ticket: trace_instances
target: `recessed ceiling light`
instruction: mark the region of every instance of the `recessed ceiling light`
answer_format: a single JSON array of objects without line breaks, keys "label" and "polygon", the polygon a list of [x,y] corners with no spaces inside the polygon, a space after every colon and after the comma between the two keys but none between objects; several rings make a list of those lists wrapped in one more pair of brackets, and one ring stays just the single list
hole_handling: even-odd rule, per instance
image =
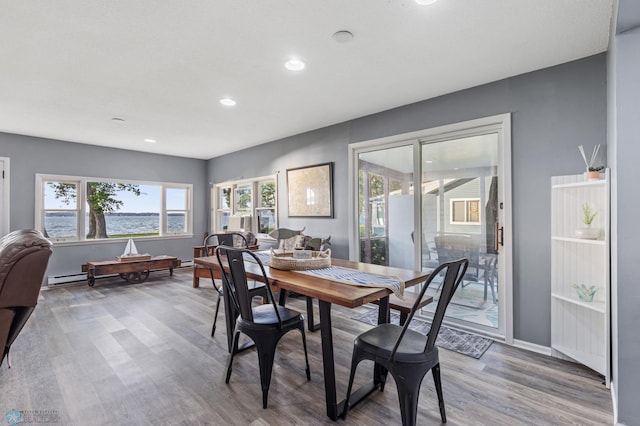
[{"label": "recessed ceiling light", "polygon": [[431,164],[434,162],[431,160],[426,160],[425,163],[427,164]]},{"label": "recessed ceiling light", "polygon": [[292,58],[285,62],[285,66],[288,70],[295,71],[299,71],[304,69],[305,67],[305,63],[301,60],[297,58]]},{"label": "recessed ceiling light", "polygon": [[112,121],[118,123],[124,123],[126,120],[122,118],[116,117],[111,118]]},{"label": "recessed ceiling light", "polygon": [[220,99],[220,101],[219,101],[222,105],[229,106],[234,106],[236,105],[236,101],[231,98],[227,97]]},{"label": "recessed ceiling light", "polygon": [[346,30],[336,31],[332,36],[332,38],[336,41],[340,43],[346,43],[352,40],[354,35],[350,32]]},{"label": "recessed ceiling light", "polygon": [[144,142],[151,143],[156,143],[158,142],[154,139],[146,138],[148,139],[144,139]]},{"label": "recessed ceiling light", "polygon": [[429,5],[433,4],[438,1],[436,0],[415,0],[416,3],[420,5]]}]

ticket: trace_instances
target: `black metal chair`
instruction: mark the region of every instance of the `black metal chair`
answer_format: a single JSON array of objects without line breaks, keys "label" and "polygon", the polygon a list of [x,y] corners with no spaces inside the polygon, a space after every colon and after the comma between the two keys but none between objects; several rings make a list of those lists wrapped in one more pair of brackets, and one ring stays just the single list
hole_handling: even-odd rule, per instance
[{"label": "black metal chair", "polygon": [[[220,245],[235,247],[248,248],[249,246],[247,240],[243,234],[235,232],[231,232],[227,233],[216,233],[206,236],[203,243],[205,251],[208,255],[213,248]],[[214,337],[219,309],[223,295],[223,291],[222,287],[218,287],[215,282],[214,274],[211,272],[211,278],[214,288],[218,294],[212,328],[211,336]],[[251,297],[260,296],[267,299],[267,291],[263,283],[253,282],[250,286]],[[216,243],[210,245],[211,239],[216,237]]]},{"label": "black metal chair", "polygon": [[[388,323],[382,324],[360,335],[355,339],[350,376],[343,414],[345,418],[349,409],[349,402],[357,365],[364,360],[371,360],[380,365],[380,391],[384,389],[387,371],[393,376],[397,386],[403,425],[416,425],[419,392],[422,381],[428,371],[432,370],[442,422],[446,422],[445,408],[442,391],[438,350],[435,343],[448,304],[466,272],[469,263],[467,258],[440,264],[431,274],[422,289],[404,325],[400,326]],[[431,282],[441,271],[445,274],[442,291],[429,332],[425,335],[408,328],[418,306]]]},{"label": "black metal chair", "polygon": [[[305,356],[307,380],[310,380],[310,375],[303,315],[297,311],[276,304],[270,289],[269,282],[263,265],[254,253],[246,249],[238,249],[220,245],[216,250],[216,254],[223,277],[223,284],[240,314],[236,322],[233,338],[233,347],[228,361],[226,377],[226,384],[230,380],[233,360],[238,348],[239,335],[243,333],[253,340],[257,349],[259,361],[260,375],[263,398],[263,408],[267,408],[267,401],[276,347],[281,337],[290,331],[297,329],[301,334]],[[244,263],[244,255],[252,256],[261,269],[264,281],[271,303],[256,306],[252,305],[251,293],[248,285]]]}]

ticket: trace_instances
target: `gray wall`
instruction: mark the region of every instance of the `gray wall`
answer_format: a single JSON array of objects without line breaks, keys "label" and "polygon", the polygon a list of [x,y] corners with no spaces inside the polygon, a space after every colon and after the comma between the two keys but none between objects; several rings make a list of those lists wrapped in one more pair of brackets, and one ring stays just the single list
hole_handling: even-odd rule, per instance
[{"label": "gray wall", "polygon": [[[550,257],[543,254],[550,252],[550,176],[581,173],[585,168],[576,146],[583,144],[589,150],[596,144],[606,144],[606,54],[601,54],[584,59],[435,98],[270,143],[210,160],[208,165],[209,181],[213,183],[241,177],[250,178],[279,170],[279,226],[296,227],[306,226],[310,235],[331,234],[333,255],[348,258],[347,175],[348,144],[508,112],[512,113],[514,260],[514,337],[518,339],[550,347]],[[334,201],[336,214],[334,219],[287,219],[285,170],[289,168],[319,163],[335,161]]]},{"label": "gray wall", "polygon": [[613,312],[612,324],[613,348],[613,382],[617,399],[618,421],[622,424],[633,425],[638,424],[640,417],[640,406],[638,402],[640,383],[640,332],[640,288],[638,284],[638,255],[637,242],[640,238],[637,215],[640,204],[637,187],[638,161],[640,157],[640,54],[640,6],[638,2],[621,0],[619,6],[618,34],[611,40],[609,64],[609,73],[611,80],[609,98],[610,124],[612,128],[609,134],[609,155],[613,160],[614,170],[613,179],[614,197],[612,205],[612,220],[613,248],[612,252]]},{"label": "gray wall", "polygon": [[[0,157],[9,157],[11,170],[10,183],[10,230],[35,227],[35,173],[139,180],[184,183],[193,184],[194,238],[175,238],[152,241],[135,241],[139,252],[174,255],[182,259],[193,259],[193,246],[201,243],[202,236],[206,229],[207,211],[206,161],[150,154],[4,133],[0,133]],[[122,253],[125,243],[121,241],[114,243],[89,243],[72,246],[55,246],[46,275],[68,275],[81,273],[81,265],[88,261],[110,259]]]},{"label": "gray wall", "polygon": [[[347,209],[348,174],[347,148],[349,141],[349,123],[344,123],[262,145],[209,160],[209,182],[213,184],[236,179],[258,177],[278,172],[278,207],[279,213],[278,226],[299,229],[305,227],[305,234],[313,236],[331,236],[332,257],[348,258]],[[286,194],[286,169],[323,163],[334,162],[334,183],[333,188],[334,210],[334,218],[287,218],[288,202]]]}]

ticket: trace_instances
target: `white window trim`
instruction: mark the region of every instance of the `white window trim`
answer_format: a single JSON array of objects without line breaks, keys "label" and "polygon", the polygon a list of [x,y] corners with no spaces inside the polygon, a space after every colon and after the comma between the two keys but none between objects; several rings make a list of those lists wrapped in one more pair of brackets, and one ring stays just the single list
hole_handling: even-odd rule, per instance
[{"label": "white window trim", "polygon": [[[257,235],[258,224],[257,223],[257,210],[272,209],[269,207],[264,207],[260,205],[259,194],[259,184],[268,181],[274,181],[276,193],[275,196],[275,205],[273,208],[275,211],[276,229],[278,221],[278,185],[277,174],[273,174],[254,178],[237,180],[231,180],[218,183],[213,185],[211,189],[211,202],[210,233],[222,232],[222,226],[218,220],[219,213],[228,212],[230,216],[238,214],[246,214],[246,212],[237,212],[235,199],[236,189],[239,186],[250,184],[252,185],[251,229],[249,231]],[[222,208],[219,206],[220,200],[220,191],[225,188],[230,188],[231,192],[229,204],[229,208]]]},{"label": "white window trim", "polygon": [[[57,245],[96,244],[119,242],[128,238],[118,238],[96,239],[87,240],[84,234],[85,225],[86,203],[85,187],[87,182],[121,183],[141,185],[152,185],[160,187],[160,198],[161,204],[159,214],[159,236],[152,236],[136,237],[136,240],[148,240],[172,238],[193,238],[193,184],[171,183],[165,182],[124,179],[44,174],[37,173],[35,181],[35,228],[42,231],[44,227],[44,181],[77,183],[77,201],[76,210],[78,214],[76,238],[70,239],[60,239],[49,237],[50,241]],[[187,189],[186,231],[182,233],[167,233],[166,228],[166,216],[167,212],[165,198],[167,188]]]},{"label": "white window trim", "polygon": [[[513,344],[514,340],[513,307],[513,279],[512,210],[511,135],[511,113],[505,113],[446,125],[349,144],[348,157],[348,210],[349,260],[355,260],[359,258],[357,211],[356,197],[358,188],[357,163],[358,154],[366,151],[405,145],[413,143],[414,149],[414,170],[421,172],[421,168],[419,151],[421,142],[428,140],[449,139],[458,136],[469,136],[474,134],[474,129],[481,133],[485,132],[489,129],[493,129],[502,140],[502,151],[498,154],[503,162],[503,175],[508,178],[503,180],[504,204],[502,227],[503,226],[506,243],[500,250],[505,259],[501,263],[506,266],[501,272],[499,279],[502,291],[499,297],[501,305],[500,310],[505,313],[500,319],[504,322],[500,325],[501,333],[494,336],[508,344]],[[416,198],[414,220],[414,229],[420,229],[420,191],[415,191]],[[416,252],[415,263],[419,264],[420,260]],[[420,232],[415,244],[420,244]]]},{"label": "white window trim", "polygon": [[[467,203],[471,201],[471,202],[476,201],[480,206],[480,198],[450,198],[449,201],[449,223],[452,225],[469,225],[480,226],[482,219],[482,213],[480,207],[478,210],[478,221],[474,222],[468,221],[467,212]],[[465,204],[465,221],[454,221],[453,212],[453,202],[459,202],[464,200]]]}]

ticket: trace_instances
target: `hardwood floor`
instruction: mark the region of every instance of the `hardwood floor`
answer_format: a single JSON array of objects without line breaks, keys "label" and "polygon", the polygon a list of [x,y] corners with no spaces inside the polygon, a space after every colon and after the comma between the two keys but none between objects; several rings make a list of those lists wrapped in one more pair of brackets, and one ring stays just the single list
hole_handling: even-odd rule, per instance
[{"label": "hardwood floor", "polygon": [[[227,358],[223,307],[220,313],[215,339],[210,337],[216,295],[210,283],[203,280],[200,288],[191,288],[191,270],[185,267],[169,277],[163,272],[152,273],[146,283],[128,284],[118,278],[98,279],[94,288],[81,284],[44,288],[36,310],[13,346],[11,354],[12,368],[0,367],[0,418],[11,409],[53,413],[61,425],[237,425],[334,424],[325,415],[321,352],[319,332],[307,333],[312,380],[306,381],[302,347],[298,332],[287,333],[276,356],[267,410],[262,409],[257,357],[253,350],[236,357],[230,384],[224,384],[224,371]],[[494,343],[479,360],[442,349],[440,353],[444,395],[449,425],[604,425],[613,423],[611,395],[594,372],[577,365]],[[347,419],[336,423],[364,425],[401,424],[395,384],[389,375],[388,385],[351,410]],[[353,337],[370,327],[350,318],[360,311],[334,307],[333,316],[336,367],[339,397],[346,393]],[[432,377],[428,373],[421,388],[418,425],[441,424]],[[362,363],[357,376],[363,380],[370,377],[371,364]],[[304,299],[290,299],[292,306],[305,312]]]}]

